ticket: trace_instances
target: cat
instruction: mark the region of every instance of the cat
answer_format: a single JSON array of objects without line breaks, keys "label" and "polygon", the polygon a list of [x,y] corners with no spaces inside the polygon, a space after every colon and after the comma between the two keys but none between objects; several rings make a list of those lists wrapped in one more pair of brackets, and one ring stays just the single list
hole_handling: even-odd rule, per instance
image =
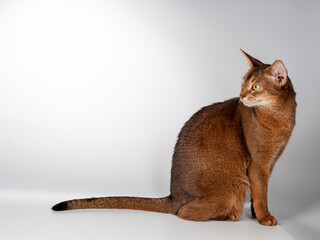
[{"label": "cat", "polygon": [[72,200],[59,203],[51,208],[56,211],[93,208],[116,209],[130,209],[150,211],[174,214],[183,219],[196,221],[221,220],[238,221],[241,214],[248,189],[251,190],[251,204],[252,215],[263,225],[272,226],[277,224],[276,218],[269,213],[267,200],[268,181],[275,164],[287,145],[295,124],[296,103],[295,98],[296,93],[282,61],[277,60],[272,64],[265,64],[241,50],[250,65],[250,69],[243,78],[239,97],[231,99],[204,107],[193,115],[185,124],[180,133],[174,150],[172,162],[170,196],[158,198],[122,197],[107,197]]}]

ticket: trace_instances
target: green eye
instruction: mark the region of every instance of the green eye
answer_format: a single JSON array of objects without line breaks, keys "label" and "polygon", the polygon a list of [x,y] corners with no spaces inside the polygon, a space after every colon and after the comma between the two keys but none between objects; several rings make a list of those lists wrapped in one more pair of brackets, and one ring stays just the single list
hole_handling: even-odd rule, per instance
[{"label": "green eye", "polygon": [[257,91],[262,87],[258,84],[254,84],[252,87],[253,90]]}]

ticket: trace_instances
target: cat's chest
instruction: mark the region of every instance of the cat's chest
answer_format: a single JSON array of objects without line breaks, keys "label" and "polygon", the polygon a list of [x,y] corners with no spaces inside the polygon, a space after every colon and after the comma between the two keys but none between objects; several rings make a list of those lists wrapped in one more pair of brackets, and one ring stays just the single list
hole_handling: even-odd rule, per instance
[{"label": "cat's chest", "polygon": [[293,128],[288,125],[282,124],[281,121],[270,124],[266,124],[266,122],[263,122],[262,119],[253,114],[250,118],[246,119],[248,121],[243,121],[243,129],[245,137],[247,147],[249,151],[252,158],[258,160],[262,158],[264,162],[272,164],[282,151],[286,145],[290,137]]},{"label": "cat's chest", "polygon": [[292,132],[295,122],[294,114],[290,112],[282,113],[261,111],[253,109],[247,110],[242,121],[243,126],[245,134],[249,137],[253,138],[255,140],[264,141],[275,141],[282,142],[288,140]]},{"label": "cat's chest", "polygon": [[252,145],[262,145],[267,146],[271,145],[274,146],[281,145],[284,143],[282,142],[287,142],[290,136],[292,131],[292,127],[288,125],[278,123],[274,123],[273,125],[269,124],[269,125],[264,123],[260,118],[253,118],[248,121],[244,123],[243,124],[243,128],[246,140],[247,140],[247,144]]}]

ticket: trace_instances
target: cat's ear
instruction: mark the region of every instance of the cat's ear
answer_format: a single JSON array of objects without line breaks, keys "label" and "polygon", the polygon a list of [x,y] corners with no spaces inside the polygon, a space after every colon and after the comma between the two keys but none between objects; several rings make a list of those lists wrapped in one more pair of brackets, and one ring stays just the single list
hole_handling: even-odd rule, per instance
[{"label": "cat's ear", "polygon": [[288,75],[287,70],[285,66],[281,60],[276,60],[273,64],[264,70],[263,71],[266,75],[276,86],[280,86],[281,87],[285,85],[287,81],[288,78],[287,77]]},{"label": "cat's ear", "polygon": [[250,68],[258,67],[264,64],[260,61],[254,58],[245,52],[241,49],[240,49],[242,53],[243,53],[247,60],[250,66]]}]

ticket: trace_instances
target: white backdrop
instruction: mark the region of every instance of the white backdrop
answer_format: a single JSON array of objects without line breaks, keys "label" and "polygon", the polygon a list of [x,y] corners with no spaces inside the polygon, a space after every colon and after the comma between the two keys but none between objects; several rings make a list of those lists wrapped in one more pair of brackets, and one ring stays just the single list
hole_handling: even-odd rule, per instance
[{"label": "white backdrop", "polygon": [[1,0],[0,6],[0,190],[51,193],[64,193],[80,197],[107,195],[162,196],[169,194],[171,157],[176,138],[185,121],[195,112],[203,106],[237,96],[240,90],[241,78],[249,68],[238,48],[243,49],[266,64],[280,58],[285,63],[297,93],[298,110],[296,128],[287,149],[275,168],[270,184],[270,208],[284,219],[291,219],[314,207],[320,200],[319,122],[320,118],[319,98],[320,12],[320,3],[316,1],[153,1],[129,1],[119,0],[109,1],[61,0],[29,1]]}]

